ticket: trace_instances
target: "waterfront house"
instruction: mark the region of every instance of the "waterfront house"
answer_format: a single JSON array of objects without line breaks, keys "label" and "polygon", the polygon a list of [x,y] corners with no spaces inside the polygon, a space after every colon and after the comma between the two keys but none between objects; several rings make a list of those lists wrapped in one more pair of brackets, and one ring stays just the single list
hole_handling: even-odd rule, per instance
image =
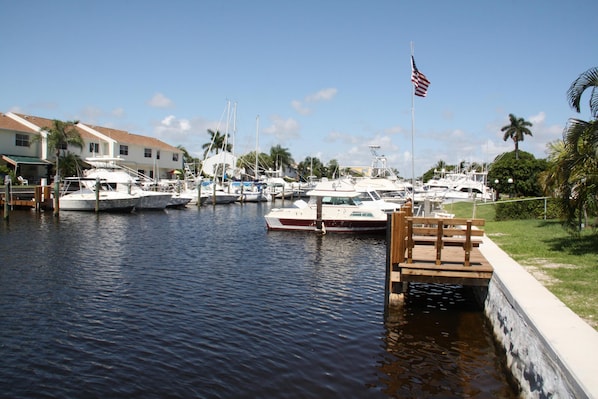
[{"label": "waterfront house", "polygon": [[[80,122],[75,126],[85,143],[82,149],[69,146],[68,150],[84,159],[91,157],[119,158],[121,164],[152,178],[159,179],[166,179],[173,178],[174,169],[182,169],[183,161],[182,151],[175,147],[155,138],[131,133],[121,130],[87,124]],[[0,165],[5,165],[15,171],[15,176],[21,176],[22,180],[30,184],[39,184],[44,179],[51,180],[51,166],[55,162],[53,152],[49,148],[42,128],[51,126],[53,120],[41,117],[9,112],[0,114]],[[41,134],[41,139],[35,138]]]}]

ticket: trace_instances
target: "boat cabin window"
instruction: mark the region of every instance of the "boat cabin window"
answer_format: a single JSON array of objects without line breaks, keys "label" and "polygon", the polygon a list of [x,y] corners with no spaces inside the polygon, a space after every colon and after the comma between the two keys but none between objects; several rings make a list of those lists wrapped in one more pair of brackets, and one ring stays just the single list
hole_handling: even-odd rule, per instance
[{"label": "boat cabin window", "polygon": [[337,197],[326,196],[322,197],[322,204],[325,205],[356,205],[356,198],[346,197]]}]

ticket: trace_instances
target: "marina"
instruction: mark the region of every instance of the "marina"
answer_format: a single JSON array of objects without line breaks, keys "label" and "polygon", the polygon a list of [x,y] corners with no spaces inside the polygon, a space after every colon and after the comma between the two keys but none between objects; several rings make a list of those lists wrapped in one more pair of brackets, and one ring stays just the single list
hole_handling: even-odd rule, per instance
[{"label": "marina", "polygon": [[0,223],[2,257],[0,287],[0,319],[2,392],[9,397],[192,397],[211,398],[278,397],[282,398],[359,397],[517,397],[504,372],[501,357],[483,313],[467,288],[458,285],[412,284],[409,297],[400,311],[384,314],[385,236],[322,234],[266,230],[264,215],[276,204],[263,202],[125,214],[62,213],[56,219],[51,212],[13,211],[10,221]]}]

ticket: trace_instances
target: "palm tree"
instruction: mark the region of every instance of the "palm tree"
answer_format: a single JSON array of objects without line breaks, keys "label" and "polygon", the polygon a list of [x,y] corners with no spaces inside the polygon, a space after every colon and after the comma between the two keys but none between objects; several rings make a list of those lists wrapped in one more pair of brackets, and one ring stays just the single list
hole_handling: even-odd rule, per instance
[{"label": "palm tree", "polygon": [[598,68],[592,68],[581,74],[571,85],[567,92],[569,105],[579,113],[582,93],[588,88],[592,88],[590,99],[590,110],[594,120],[588,122],[574,118],[569,119],[564,131],[562,140],[550,144],[549,169],[544,175],[543,184],[546,191],[550,190],[555,192],[560,208],[566,219],[566,225],[576,232],[581,229],[583,217],[587,218],[589,213],[595,215],[598,211],[598,144],[598,94],[596,90],[598,86]]},{"label": "palm tree", "polygon": [[218,131],[214,131],[208,128],[207,132],[211,137],[210,142],[206,143],[202,145],[202,149],[204,149],[204,159],[210,151],[214,151],[217,155],[221,149],[224,151],[232,151],[232,144],[228,143],[228,134],[223,135]]},{"label": "palm tree", "polygon": [[598,116],[598,91],[596,90],[598,86],[598,67],[594,67],[581,74],[571,85],[567,92],[568,101],[571,107],[579,113],[580,111],[580,105],[581,97],[584,91],[589,88],[592,88],[589,104],[592,117],[596,119]]},{"label": "palm tree", "polygon": [[84,142],[79,132],[76,128],[77,121],[69,121],[65,122],[58,120],[53,120],[51,127],[44,127],[40,130],[47,132],[47,143],[49,150],[54,152],[56,160],[56,177],[58,181],[60,175],[59,160],[61,153],[67,154],[69,145],[82,149],[84,145]]},{"label": "palm tree", "polygon": [[514,114],[509,114],[510,124],[505,126],[500,129],[504,134],[503,140],[506,141],[510,138],[514,141],[515,145],[515,158],[518,159],[519,143],[520,141],[524,141],[524,136],[527,135],[533,136],[531,130],[528,128],[532,126],[532,123],[522,118],[517,118]]},{"label": "palm tree", "polygon": [[54,151],[56,160],[55,182],[54,205],[54,214],[58,215],[59,208],[58,204],[60,177],[59,159],[62,151],[68,152],[68,146],[70,145],[82,149],[84,145],[84,142],[76,127],[79,121],[69,121],[65,122],[58,120],[53,120],[50,127],[44,127],[40,130],[47,133],[47,144],[49,149]]},{"label": "palm tree", "polygon": [[288,149],[280,146],[282,145],[277,145],[270,148],[270,156],[271,160],[275,163],[276,168],[280,168],[284,170],[286,166],[290,166],[294,161]]},{"label": "palm tree", "polygon": [[565,129],[563,143],[560,148],[556,148],[551,158],[553,171],[552,176],[559,198],[560,208],[564,211],[568,227],[580,229],[582,224],[582,217],[587,217],[588,213],[596,214],[598,210],[598,159],[596,155],[598,150],[598,119],[588,122],[572,118]]}]

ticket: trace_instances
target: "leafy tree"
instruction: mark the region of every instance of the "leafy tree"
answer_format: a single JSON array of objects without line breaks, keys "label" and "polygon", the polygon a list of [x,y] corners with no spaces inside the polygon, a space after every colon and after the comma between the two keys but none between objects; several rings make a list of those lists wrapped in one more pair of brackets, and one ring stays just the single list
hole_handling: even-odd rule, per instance
[{"label": "leafy tree", "polygon": [[232,145],[228,141],[229,134],[222,134],[218,131],[214,131],[210,129],[206,130],[210,136],[210,142],[206,143],[202,145],[202,149],[204,149],[204,159],[209,153],[214,152],[218,154],[220,150],[232,152]]},{"label": "leafy tree", "polygon": [[524,136],[527,135],[533,136],[531,130],[528,128],[532,126],[532,123],[523,119],[524,118],[517,118],[514,114],[509,114],[510,124],[505,126],[501,128],[501,131],[504,132],[503,140],[506,141],[510,138],[514,141],[515,145],[515,159],[518,159],[519,153],[519,142],[524,141]]},{"label": "leafy tree", "polygon": [[[238,157],[237,163],[237,167],[241,168],[245,168],[246,174],[252,176],[256,175],[255,171],[256,157],[256,150]],[[257,175],[259,175],[259,170],[268,169],[272,167],[272,162],[269,155],[265,153],[259,153],[257,159],[258,168]]]},{"label": "leafy tree", "polygon": [[540,196],[544,193],[539,183],[539,175],[548,168],[547,161],[543,159],[537,159],[531,154],[521,150],[518,159],[514,151],[501,154],[497,156],[491,165],[488,174],[488,185],[499,193],[520,196]]}]

